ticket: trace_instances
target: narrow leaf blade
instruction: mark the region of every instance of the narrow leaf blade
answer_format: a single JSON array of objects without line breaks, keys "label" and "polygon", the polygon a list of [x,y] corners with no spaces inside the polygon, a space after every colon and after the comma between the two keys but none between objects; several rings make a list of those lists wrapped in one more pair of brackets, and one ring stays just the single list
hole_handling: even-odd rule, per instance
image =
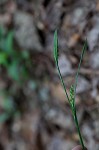
[{"label": "narrow leaf blade", "polygon": [[78,81],[78,77],[81,65],[82,61],[83,58],[86,50],[88,46],[87,43],[87,38],[83,46],[82,51],[80,58],[80,59],[77,71],[75,78],[74,91],[75,95],[74,98],[75,100],[76,93],[76,89]]},{"label": "narrow leaf blade", "polygon": [[55,62],[57,65],[58,61],[58,43],[57,30],[55,30],[54,35],[54,56]]}]

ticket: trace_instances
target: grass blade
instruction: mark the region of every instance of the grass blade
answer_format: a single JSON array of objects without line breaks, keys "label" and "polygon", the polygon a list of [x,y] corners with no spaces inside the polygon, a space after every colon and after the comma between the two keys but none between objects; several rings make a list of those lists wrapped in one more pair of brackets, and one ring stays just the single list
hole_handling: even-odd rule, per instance
[{"label": "grass blade", "polygon": [[57,29],[54,34],[54,57],[56,65],[60,79],[62,85],[65,92],[65,94],[70,104],[70,102],[69,97],[67,93],[66,87],[61,74],[58,63],[58,42]]},{"label": "grass blade", "polygon": [[76,96],[76,89],[78,81],[78,77],[81,65],[83,57],[84,57],[84,54],[87,48],[87,38],[82,49],[82,53],[81,54],[79,63],[76,75],[75,79],[74,88],[74,100]]},{"label": "grass blade", "polygon": [[57,30],[55,30],[54,37],[54,55],[55,63],[58,64],[58,43]]}]

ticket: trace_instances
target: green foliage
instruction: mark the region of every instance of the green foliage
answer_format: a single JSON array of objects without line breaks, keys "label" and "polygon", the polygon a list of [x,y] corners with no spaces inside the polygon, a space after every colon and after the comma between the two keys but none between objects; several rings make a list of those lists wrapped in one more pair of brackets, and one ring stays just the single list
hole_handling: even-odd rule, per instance
[{"label": "green foliage", "polygon": [[80,131],[80,127],[79,126],[76,112],[75,99],[76,94],[76,90],[78,79],[78,77],[80,69],[81,64],[85,51],[87,48],[87,39],[83,47],[81,55],[80,60],[78,67],[78,68],[75,79],[75,83],[71,85],[70,90],[70,96],[68,96],[65,84],[61,74],[60,69],[58,63],[58,42],[57,29],[54,34],[54,57],[56,65],[60,79],[62,85],[65,92],[66,97],[70,105],[72,113],[75,123],[75,125],[76,125],[79,136],[80,142],[82,146],[83,150],[85,149],[85,148],[82,136]]},{"label": "green foliage", "polygon": [[6,66],[7,66],[7,54],[6,56],[5,52],[0,52],[0,64]]},{"label": "green foliage", "polygon": [[9,31],[6,35],[4,29],[4,28],[1,27],[0,30],[0,65],[4,66],[10,78],[17,81],[21,81],[27,78],[25,77],[28,77],[28,73],[26,69],[26,63],[29,59],[29,54],[28,52],[24,50],[25,51],[19,51],[15,49],[14,48],[13,44],[14,40],[13,42],[14,37],[13,35],[13,31]]},{"label": "green foliage", "polygon": [[[13,31],[11,31],[7,32],[4,27],[0,27],[0,67],[4,69],[6,73],[6,76],[10,78],[10,79],[16,83],[20,83],[18,84],[21,88],[21,84],[25,82],[22,82],[26,80],[29,78],[27,67],[27,63],[28,65],[30,61],[30,57],[28,51],[24,50],[22,51],[21,49],[20,51],[14,48],[14,35]],[[10,118],[15,116],[19,115],[19,112],[15,105],[15,104],[12,94],[13,96],[13,90],[10,91],[12,92],[5,91],[7,90],[5,88],[2,92],[1,90],[0,93],[1,95],[2,93],[4,98],[2,107],[4,111],[0,114],[0,122],[4,122]],[[10,93],[8,94],[6,94],[6,92]]]}]

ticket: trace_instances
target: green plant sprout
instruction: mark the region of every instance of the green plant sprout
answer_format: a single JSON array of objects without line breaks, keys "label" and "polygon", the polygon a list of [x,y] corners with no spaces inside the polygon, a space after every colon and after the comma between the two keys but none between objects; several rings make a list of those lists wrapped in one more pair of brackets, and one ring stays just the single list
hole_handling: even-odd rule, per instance
[{"label": "green plant sprout", "polygon": [[82,145],[82,149],[85,150],[85,148],[83,140],[80,129],[77,117],[75,102],[76,94],[76,89],[78,80],[78,76],[79,74],[80,68],[82,61],[85,51],[87,48],[87,40],[85,41],[82,51],[79,64],[78,67],[78,68],[75,78],[75,83],[71,85],[70,89],[69,93],[70,91],[69,97],[66,89],[66,86],[62,77],[58,63],[58,55],[59,57],[58,50],[58,42],[57,29],[54,34],[54,56],[55,62],[58,72],[62,86],[65,92],[66,97],[70,105],[72,113],[76,127],[78,132],[80,143]]},{"label": "green plant sprout", "polygon": [[9,77],[14,80],[19,82],[20,83],[24,78],[24,80],[27,79],[28,75],[27,68],[27,63],[29,63],[29,54],[26,50],[22,51],[19,51],[14,48],[14,31],[8,31],[7,34],[4,28],[0,26],[0,66],[3,66],[6,70]]}]

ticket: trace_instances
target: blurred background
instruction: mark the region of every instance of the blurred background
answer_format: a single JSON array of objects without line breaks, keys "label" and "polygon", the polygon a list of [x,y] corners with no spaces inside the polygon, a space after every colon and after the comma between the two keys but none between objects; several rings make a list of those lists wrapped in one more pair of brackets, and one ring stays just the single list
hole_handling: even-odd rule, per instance
[{"label": "blurred background", "polygon": [[78,81],[76,101],[78,119],[86,147],[90,150],[99,150],[99,0],[0,0],[0,150],[70,150],[79,143],[79,139],[72,116],[71,111],[60,82],[53,57],[53,37],[55,29],[58,28],[59,50],[59,66],[68,91],[74,80],[80,58],[81,51],[86,38],[88,41],[88,47],[83,60]]}]

